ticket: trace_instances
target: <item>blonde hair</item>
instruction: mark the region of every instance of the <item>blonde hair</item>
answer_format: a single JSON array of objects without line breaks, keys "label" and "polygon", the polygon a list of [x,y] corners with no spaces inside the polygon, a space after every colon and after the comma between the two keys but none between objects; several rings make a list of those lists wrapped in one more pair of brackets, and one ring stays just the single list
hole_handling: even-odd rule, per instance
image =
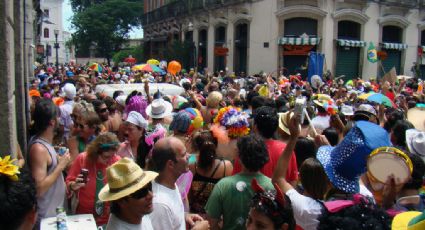
[{"label": "blonde hair", "polygon": [[[87,156],[89,160],[93,163],[95,163],[99,155],[103,154],[102,153],[111,149],[117,151],[119,147],[119,141],[117,137],[114,133],[108,132],[104,133],[103,133],[98,136],[88,145],[87,150]],[[103,148],[102,145],[106,145]]]},{"label": "blonde hair", "polygon": [[206,99],[206,103],[207,107],[212,108],[218,108],[223,97],[221,93],[217,91],[214,91],[209,93],[207,98]]}]

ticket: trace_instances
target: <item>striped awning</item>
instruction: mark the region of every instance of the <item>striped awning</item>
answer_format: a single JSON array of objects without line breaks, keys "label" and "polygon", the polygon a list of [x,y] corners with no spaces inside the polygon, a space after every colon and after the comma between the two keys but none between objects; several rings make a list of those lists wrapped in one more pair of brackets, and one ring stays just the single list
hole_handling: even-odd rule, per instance
[{"label": "striped awning", "polygon": [[381,42],[382,48],[387,49],[391,49],[400,50],[407,49],[408,47],[408,45],[403,43],[382,43]]},{"label": "striped awning", "polygon": [[291,37],[283,37],[278,40],[278,44],[281,45],[317,45],[319,44],[321,39],[319,38],[309,38]]},{"label": "striped awning", "polygon": [[336,40],[338,45],[341,46],[358,47],[364,47],[368,44],[364,41],[356,40],[354,40],[338,39]]}]

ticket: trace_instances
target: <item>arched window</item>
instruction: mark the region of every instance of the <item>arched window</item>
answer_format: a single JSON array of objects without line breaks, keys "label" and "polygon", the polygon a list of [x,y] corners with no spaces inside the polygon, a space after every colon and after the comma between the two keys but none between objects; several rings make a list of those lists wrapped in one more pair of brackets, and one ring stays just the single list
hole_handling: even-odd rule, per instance
[{"label": "arched window", "polygon": [[44,28],[43,35],[44,33],[44,38],[49,38],[49,29],[48,28]]}]

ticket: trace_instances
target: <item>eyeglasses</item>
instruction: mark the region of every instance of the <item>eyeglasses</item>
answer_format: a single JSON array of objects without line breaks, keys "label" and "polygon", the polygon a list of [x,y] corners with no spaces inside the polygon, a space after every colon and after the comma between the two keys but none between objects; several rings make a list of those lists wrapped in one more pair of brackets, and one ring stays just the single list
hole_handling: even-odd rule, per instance
[{"label": "eyeglasses", "polygon": [[147,196],[148,194],[148,193],[152,191],[152,183],[149,183],[146,185],[141,189],[140,189],[129,196],[131,197],[138,200],[143,198]]}]

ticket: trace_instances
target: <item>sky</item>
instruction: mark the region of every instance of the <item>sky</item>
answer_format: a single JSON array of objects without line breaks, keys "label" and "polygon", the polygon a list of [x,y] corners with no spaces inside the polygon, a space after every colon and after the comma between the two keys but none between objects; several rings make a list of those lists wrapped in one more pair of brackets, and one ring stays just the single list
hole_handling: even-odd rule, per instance
[{"label": "sky", "polygon": [[[64,0],[63,9],[63,22],[64,30],[66,31],[73,32],[71,25],[70,19],[73,15],[72,8],[71,10],[70,0]],[[137,29],[137,28],[130,32],[130,38],[143,38],[143,31],[141,28]]]}]

